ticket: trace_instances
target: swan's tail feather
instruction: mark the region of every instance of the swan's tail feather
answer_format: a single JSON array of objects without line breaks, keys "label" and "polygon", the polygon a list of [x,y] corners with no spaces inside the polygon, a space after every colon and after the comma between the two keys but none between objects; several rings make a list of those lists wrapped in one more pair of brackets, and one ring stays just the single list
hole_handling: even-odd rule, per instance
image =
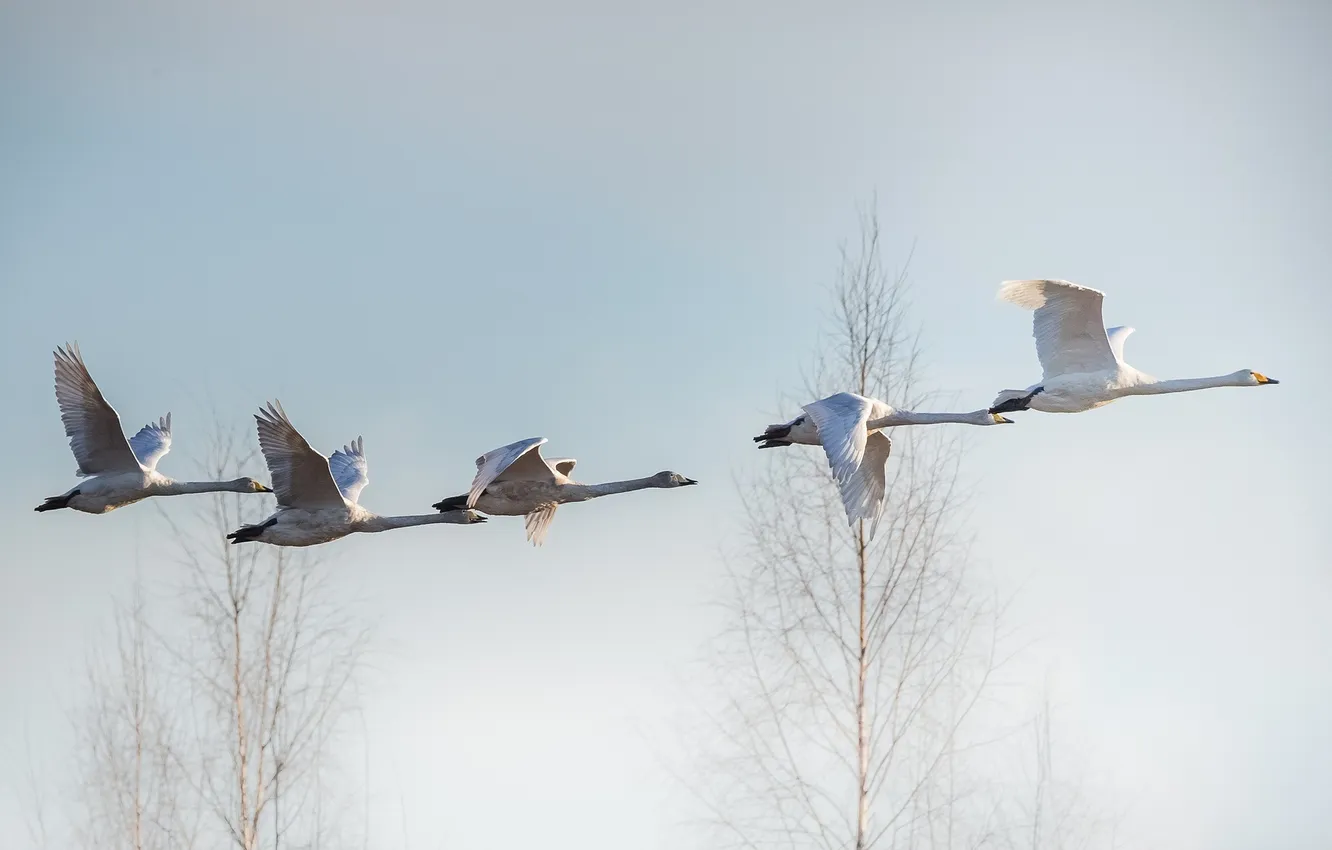
[{"label": "swan's tail feather", "polygon": [[1044,389],[1040,386],[1027,390],[1018,390],[1008,389],[1000,392],[987,412],[997,414],[1023,411],[1028,409],[1032,399]]},{"label": "swan's tail feather", "polygon": [[442,500],[431,506],[441,512],[447,512],[467,509],[467,494],[451,497]]},{"label": "swan's tail feather", "polygon": [[68,508],[70,499],[79,492],[75,491],[68,494],[46,498],[43,503],[35,508],[34,511],[41,512]]},{"label": "swan's tail feather", "polygon": [[230,540],[233,545],[244,542],[253,542],[258,540],[261,536],[264,530],[276,524],[277,518],[273,517],[263,523],[252,525],[246,525],[227,535],[226,539]]}]

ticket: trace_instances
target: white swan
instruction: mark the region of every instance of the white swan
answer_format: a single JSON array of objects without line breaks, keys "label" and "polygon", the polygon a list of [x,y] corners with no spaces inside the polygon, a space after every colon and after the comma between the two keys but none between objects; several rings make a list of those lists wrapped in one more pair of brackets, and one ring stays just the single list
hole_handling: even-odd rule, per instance
[{"label": "white swan", "polygon": [[672,488],[698,484],[676,472],[664,471],[650,477],[592,485],[579,484],[568,477],[577,462],[571,458],[543,459],[539,447],[547,442],[547,438],[535,437],[518,441],[489,452],[476,459],[477,471],[468,494],[447,498],[433,505],[437,510],[444,511],[472,508],[498,516],[524,516],[527,539],[535,546],[541,545],[559,504],[584,501],[602,496],[651,488]]},{"label": "white swan", "polygon": [[272,492],[269,488],[251,478],[206,482],[176,482],[157,472],[156,465],[169,451],[171,444],[171,417],[169,413],[155,424],[148,424],[127,440],[123,433],[118,415],[101,394],[84,363],[77,345],[67,345],[54,351],[56,395],[65,431],[79,466],[75,474],[86,479],[62,495],[48,498],[34,510],[41,512],[65,508],[93,514],[105,513],[150,497],[216,492],[261,493]]},{"label": "white swan", "polygon": [[899,426],[952,423],[986,426],[1013,423],[1004,416],[984,410],[961,413],[920,413],[896,409],[881,401],[846,392],[842,392],[802,406],[804,414],[788,422],[769,426],[762,435],[752,438],[762,448],[782,447],[796,443],[823,447],[842,499],[849,523],[865,520],[871,522],[870,539],[874,535],[883,510],[886,485],[885,466],[891,452],[891,440],[881,429]]},{"label": "white swan", "polygon": [[1173,393],[1218,387],[1274,385],[1280,382],[1248,369],[1220,376],[1162,381],[1127,365],[1123,355],[1124,341],[1135,329],[1121,326],[1105,329],[1102,316],[1103,292],[1060,280],[1004,281],[997,297],[1034,312],[1033,333],[1043,373],[1043,381],[1024,390],[1003,390],[988,410],[999,414],[1029,409],[1057,413],[1076,413],[1100,407],[1125,396]]},{"label": "white swan", "polygon": [[377,516],[357,504],[360,492],[368,483],[367,465],[361,438],[326,458],[311,448],[290,422],[279,403],[271,403],[255,416],[260,446],[273,480],[278,502],[278,511],[261,523],[244,526],[226,537],[234,543],[254,541],[282,546],[310,546],[335,540],[356,532],[372,533],[413,526],[442,523],[465,524],[484,522],[485,518],[470,510],[415,516]]}]

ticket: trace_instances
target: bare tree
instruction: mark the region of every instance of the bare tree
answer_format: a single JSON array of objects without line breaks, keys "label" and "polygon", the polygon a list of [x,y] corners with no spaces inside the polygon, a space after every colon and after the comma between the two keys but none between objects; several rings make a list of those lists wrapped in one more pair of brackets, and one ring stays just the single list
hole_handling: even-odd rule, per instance
[{"label": "bare tree", "polygon": [[[78,726],[87,752],[79,791],[89,815],[84,837],[87,847],[141,850],[188,850],[197,843],[213,848],[225,843],[243,850],[341,846],[328,838],[330,813],[325,808],[329,742],[349,715],[354,680],[366,646],[367,630],[334,603],[314,557],[274,547],[229,545],[223,536],[240,524],[256,520],[265,505],[253,497],[221,494],[196,501],[197,511],[179,518],[159,507],[177,560],[186,568],[171,610],[149,622],[141,593],[117,616],[116,655],[96,658],[90,678],[92,696]],[[211,475],[232,477],[256,459],[237,434],[223,434],[214,440],[207,465]]]},{"label": "bare tree", "polygon": [[[189,768],[201,800],[240,850],[282,846],[289,831],[298,826],[318,832],[307,807],[316,799],[318,768],[330,735],[349,706],[350,685],[365,648],[366,632],[329,601],[315,558],[278,547],[227,545],[224,534],[244,523],[257,521],[262,506],[237,494],[217,494],[206,505],[200,524],[206,531],[205,546],[174,524],[179,555],[189,574],[184,591],[193,639],[186,652],[178,653],[196,695],[196,756]],[[221,477],[254,460],[253,454],[241,457],[240,440],[230,434],[214,441],[209,473]]]},{"label": "bare tree", "polygon": [[167,695],[170,675],[162,668],[159,650],[146,617],[143,587],[136,582],[129,604],[117,605],[113,620],[114,640],[108,647],[94,649],[88,665],[88,697],[76,724],[78,781],[81,809],[77,831],[83,846],[90,848],[129,848],[133,850],[188,850],[194,846],[198,825],[182,792],[184,779],[174,757],[176,729]]},{"label": "bare tree", "polygon": [[[725,699],[710,719],[721,740],[712,752],[711,780],[698,790],[719,836],[730,846],[869,850],[874,847],[966,846],[951,828],[966,797],[957,780],[966,750],[958,738],[997,665],[997,607],[968,585],[966,537],[961,533],[960,446],[955,428],[898,428],[887,473],[887,510],[873,541],[863,521],[849,527],[821,450],[797,445],[765,457],[767,472],[745,488],[747,546],[732,574],[734,626],[718,644],[715,666]],[[844,253],[833,295],[833,327],[802,394],[808,400],[846,389],[905,407],[918,407],[929,398],[920,388],[918,337],[908,319],[906,272],[892,275],[883,269],[877,218],[863,216],[859,245]]]},{"label": "bare tree", "polygon": [[1105,803],[1103,790],[1089,776],[1081,753],[1067,742],[1059,742],[1048,681],[1038,708],[1015,739],[1017,754],[1008,759],[1005,786],[1009,793],[995,796],[999,800],[994,821],[998,828],[991,838],[990,845],[1003,850],[1089,850],[1103,847],[1112,850],[1120,845],[1121,814]]}]

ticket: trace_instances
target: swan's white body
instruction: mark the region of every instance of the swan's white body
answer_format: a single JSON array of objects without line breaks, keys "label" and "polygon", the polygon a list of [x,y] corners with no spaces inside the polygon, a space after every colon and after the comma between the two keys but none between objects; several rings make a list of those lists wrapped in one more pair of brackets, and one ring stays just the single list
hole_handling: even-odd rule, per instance
[{"label": "swan's white body", "polygon": [[476,458],[477,471],[468,494],[443,500],[433,505],[439,510],[454,510],[463,506],[497,516],[524,516],[527,539],[535,546],[541,545],[560,504],[584,501],[602,496],[651,488],[671,488],[696,484],[693,480],[668,470],[646,478],[592,485],[579,484],[568,477],[577,462],[571,458],[543,458],[539,447],[548,441],[542,436],[517,441]]},{"label": "swan's white body", "polygon": [[1076,413],[1098,408],[1125,396],[1161,394],[1230,386],[1256,386],[1280,383],[1248,368],[1225,375],[1189,379],[1159,380],[1125,363],[1123,344],[1134,328],[1122,326],[1106,329],[1102,317],[1103,292],[1061,280],[1024,280],[1003,282],[998,298],[1033,311],[1033,332],[1043,373],[1042,381],[1023,390],[1002,390],[989,411],[1008,412],[1028,409],[1056,413]]},{"label": "swan's white body", "polygon": [[85,480],[59,496],[51,497],[35,510],[44,511],[65,508],[93,514],[105,513],[150,497],[215,492],[271,492],[267,487],[249,478],[210,482],[177,482],[156,471],[156,464],[169,452],[172,442],[170,413],[141,429],[132,437],[126,440],[117,413],[106,401],[90,375],[76,345],[68,345],[55,351],[55,390],[65,431],[79,466],[75,474]]},{"label": "swan's white body", "polygon": [[823,447],[840,493],[850,525],[862,520],[871,521],[871,540],[883,511],[886,486],[886,465],[893,444],[883,429],[900,426],[953,423],[977,425],[1012,424],[1006,417],[983,410],[964,413],[920,413],[895,409],[882,401],[844,392],[801,406],[805,414],[788,422],[769,426],[762,435],[753,438],[760,448],[778,447],[796,443]]},{"label": "swan's white body", "polygon": [[358,504],[359,495],[368,483],[368,467],[360,438],[327,458],[312,449],[290,422],[279,404],[272,404],[255,416],[260,446],[273,479],[279,509],[263,522],[243,527],[227,536],[234,543],[254,541],[281,546],[300,547],[326,543],[354,533],[375,533],[397,528],[440,523],[465,524],[483,522],[484,518],[469,510],[426,515],[385,517],[374,514]]},{"label": "swan's white body", "polygon": [[[54,499],[65,502],[64,506],[85,513],[100,514],[156,496],[232,491],[231,485],[225,488],[221,486],[230,482],[216,482],[217,486],[210,482],[176,482],[153,469],[142,469],[136,472],[117,472],[94,475]],[[248,488],[249,484],[237,483],[234,492],[267,492]]]}]

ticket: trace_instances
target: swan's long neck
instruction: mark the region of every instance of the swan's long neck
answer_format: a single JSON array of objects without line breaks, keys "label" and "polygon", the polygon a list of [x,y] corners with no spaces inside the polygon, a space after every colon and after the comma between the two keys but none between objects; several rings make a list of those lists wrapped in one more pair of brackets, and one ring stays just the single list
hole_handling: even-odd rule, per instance
[{"label": "swan's long neck", "polygon": [[389,530],[430,524],[449,523],[460,524],[459,512],[455,512],[402,516],[372,516],[357,523],[357,530],[366,533],[375,533]]},{"label": "swan's long neck", "polygon": [[254,492],[247,478],[228,481],[183,482],[169,481],[155,488],[157,495],[182,495],[221,492],[234,492],[247,493]]},{"label": "swan's long neck", "polygon": [[573,483],[564,485],[560,488],[560,502],[577,502],[597,498],[602,496],[623,493],[660,486],[653,477],[644,478],[590,485]]},{"label": "swan's long neck", "polygon": [[1221,387],[1242,385],[1233,374],[1207,377],[1166,380],[1149,379],[1125,389],[1127,395],[1175,393]]},{"label": "swan's long neck", "polygon": [[898,410],[889,416],[867,421],[867,429],[872,430],[903,425],[922,425],[948,423],[979,424],[976,412],[966,413],[922,413]]}]

